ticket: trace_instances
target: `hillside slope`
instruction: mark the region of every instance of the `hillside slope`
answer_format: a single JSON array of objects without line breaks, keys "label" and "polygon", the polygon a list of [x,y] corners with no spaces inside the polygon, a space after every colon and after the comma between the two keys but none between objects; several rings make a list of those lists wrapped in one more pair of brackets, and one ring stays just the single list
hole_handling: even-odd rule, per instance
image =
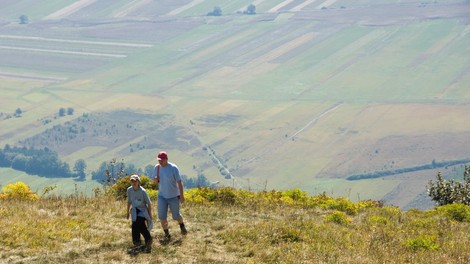
[{"label": "hillside slope", "polygon": [[[155,162],[155,152],[166,149],[185,175],[196,177],[199,173],[223,185],[255,190],[301,188],[313,194],[326,192],[334,196],[344,196],[354,200],[370,198],[409,209],[425,191],[425,185],[440,170],[451,178],[458,174],[459,166],[440,168],[351,182],[345,179],[352,175],[413,167],[444,161],[470,159],[469,141],[470,127],[468,123],[470,74],[470,4],[464,0],[436,1],[355,1],[351,0],[325,1],[254,1],[236,0],[221,4],[210,1],[188,0],[166,1],[115,1],[95,0],[38,2],[21,0],[3,2],[0,11],[0,94],[0,147],[6,144],[53,148],[69,163],[85,158],[90,173],[104,161],[118,158],[142,168]],[[50,131],[80,125],[80,117],[90,114],[100,121],[83,127],[86,133],[72,134],[63,129],[60,136]],[[74,108],[74,114],[60,117],[57,113],[61,107]],[[6,170],[0,169],[0,185],[10,183]],[[243,14],[249,4],[256,5],[256,14]],[[207,16],[218,4],[222,12],[221,16]],[[23,111],[20,117],[12,116],[19,107]],[[20,24],[20,14],[27,17],[26,23]],[[89,175],[83,186],[92,186]]]},{"label": "hillside slope", "polygon": [[450,205],[423,212],[415,210],[404,212],[395,207],[376,207],[377,203],[369,201],[353,203],[345,199],[336,199],[323,195],[310,197],[296,190],[257,193],[236,191],[229,189],[212,190],[200,189],[186,193],[187,203],[181,208],[189,233],[184,237],[180,235],[178,225],[174,222],[169,223],[172,240],[168,243],[161,241],[163,234],[157,223],[151,233],[155,241],[151,254],[127,255],[127,248],[132,246],[130,221],[125,218],[125,201],[103,196],[85,198],[79,195],[43,198],[36,201],[0,200],[0,224],[4,227],[0,231],[0,262],[15,263],[213,263],[458,263],[468,263],[470,259],[469,232],[470,210],[468,206]]}]

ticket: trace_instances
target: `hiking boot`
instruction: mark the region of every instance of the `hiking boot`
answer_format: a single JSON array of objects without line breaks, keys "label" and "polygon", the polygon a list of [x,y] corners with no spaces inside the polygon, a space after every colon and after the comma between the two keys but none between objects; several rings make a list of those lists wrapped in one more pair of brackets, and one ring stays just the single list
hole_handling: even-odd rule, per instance
[{"label": "hiking boot", "polygon": [[145,245],[145,249],[142,251],[146,253],[151,253],[151,251],[153,239],[151,236],[148,241],[146,241]]},{"label": "hiking boot", "polygon": [[164,240],[169,241],[171,238],[171,236],[168,229],[164,229]]},{"label": "hiking boot", "polygon": [[142,245],[141,241],[133,241],[133,244],[135,248],[136,248]]},{"label": "hiking boot", "polygon": [[145,247],[143,251],[145,253],[151,253],[151,249],[152,251],[151,246],[148,247]]},{"label": "hiking boot", "polygon": [[181,232],[182,235],[186,235],[187,233],[187,231],[184,224],[180,224],[180,228]]}]

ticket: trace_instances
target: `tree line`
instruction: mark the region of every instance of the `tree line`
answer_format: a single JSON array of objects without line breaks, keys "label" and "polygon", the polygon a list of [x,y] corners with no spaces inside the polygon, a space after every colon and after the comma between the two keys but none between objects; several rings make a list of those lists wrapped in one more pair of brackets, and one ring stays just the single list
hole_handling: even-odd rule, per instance
[{"label": "tree line", "polygon": [[[77,159],[72,170],[68,163],[60,160],[58,153],[47,147],[40,149],[36,149],[32,148],[11,146],[7,143],[4,148],[0,150],[0,167],[7,167],[24,172],[28,174],[51,178],[77,177],[77,180],[85,180],[87,164],[83,159]],[[98,169],[91,172],[92,180],[102,183],[109,186],[115,183],[120,179],[131,174],[148,175],[152,175],[154,165],[145,166],[145,171],[131,163],[126,164],[122,161],[118,162],[115,158],[109,162],[102,162]],[[183,183],[186,188],[209,187],[210,183],[204,175],[200,174],[197,178],[191,178],[185,175],[181,175]]]},{"label": "tree line", "polygon": [[392,170],[386,170],[367,173],[348,176],[346,179],[349,180],[358,180],[378,178],[388,176],[405,173],[423,170],[433,169],[461,164],[468,163],[470,162],[470,159],[461,159],[457,160],[445,161],[438,162],[434,160],[429,164],[420,165],[416,166],[403,168]]},{"label": "tree line", "polygon": [[[124,160],[118,161],[117,159],[113,159],[108,162],[102,162],[97,170],[91,172],[92,180],[99,182],[106,186],[110,186],[116,183],[121,179],[125,177],[133,174],[144,175],[151,177],[154,169],[154,165],[147,165],[144,170],[138,168],[132,163],[125,163]],[[209,187],[211,184],[203,174],[199,174],[196,178],[187,177],[189,176],[182,174],[181,176],[183,185],[189,189],[194,188],[205,187]]]},{"label": "tree line", "polygon": [[6,144],[4,148],[0,150],[0,167],[10,167],[16,170],[22,171],[28,174],[54,178],[57,177],[78,177],[81,179],[85,177],[86,162],[81,159],[76,161],[72,172],[69,164],[60,160],[58,153],[46,147],[42,149],[38,149],[23,147],[11,147],[10,145]]}]

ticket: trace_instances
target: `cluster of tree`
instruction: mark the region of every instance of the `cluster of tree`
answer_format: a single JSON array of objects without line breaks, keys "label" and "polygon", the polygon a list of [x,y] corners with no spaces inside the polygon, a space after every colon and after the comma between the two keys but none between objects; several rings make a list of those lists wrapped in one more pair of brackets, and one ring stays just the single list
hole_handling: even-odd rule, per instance
[{"label": "cluster of tree", "polygon": [[183,184],[185,188],[189,189],[194,188],[208,187],[212,185],[211,184],[208,180],[203,174],[200,174],[196,177],[198,178],[189,178],[189,177],[185,175],[181,175]]},{"label": "cluster of tree", "polygon": [[69,115],[73,115],[74,111],[75,110],[71,107],[69,107],[66,109],[62,107],[61,107],[58,112],[59,116],[62,116],[60,117],[67,115],[65,114]]},{"label": "cluster of tree", "polygon": [[[243,11],[243,14],[250,15],[255,15],[256,13],[256,6],[252,4],[251,4],[247,6],[246,10]],[[221,16],[222,14],[222,10],[219,6],[215,6],[213,10],[207,13],[207,16]]]},{"label": "cluster of tree", "polygon": [[71,171],[69,164],[60,160],[56,152],[46,147],[42,149],[12,147],[7,144],[4,149],[0,149],[0,167],[10,167],[17,170],[23,171],[29,174],[42,176],[45,177],[78,177],[84,180],[85,174],[86,164],[84,160],[77,160],[74,169],[75,173]]},{"label": "cluster of tree", "polygon": [[392,170],[386,170],[373,172],[369,173],[352,175],[345,178],[348,180],[355,180],[370,179],[383,177],[388,176],[405,173],[423,170],[433,169],[438,168],[462,164],[470,162],[470,159],[459,159],[461,160],[444,161],[438,162],[434,160],[429,164],[422,165]]},{"label": "cluster of tree", "polygon": [[21,116],[23,112],[24,111],[20,108],[17,108],[13,114],[9,113],[6,113],[0,112],[0,117],[1,117],[6,120],[7,119],[9,119],[13,117],[21,117]]},{"label": "cluster of tree", "polygon": [[444,205],[448,204],[461,203],[470,206],[470,166],[466,166],[463,175],[463,183],[452,179],[448,180],[443,179],[442,174],[438,172],[436,182],[430,180],[427,187],[428,187],[427,191],[429,196],[439,205]]},{"label": "cluster of tree", "polygon": [[121,179],[129,175],[135,174],[142,175],[142,169],[138,168],[132,163],[125,164],[122,159],[120,162],[115,159],[110,160],[112,161],[106,162],[102,162],[97,170],[91,172],[92,180],[99,182],[106,186],[110,186],[114,184]]},{"label": "cluster of tree", "polygon": [[[102,162],[99,167],[96,171],[91,172],[92,179],[101,183],[106,186],[111,186],[115,184],[127,176],[134,174],[142,175],[144,174],[149,177],[153,176],[154,165],[146,165],[144,172],[141,168],[137,168],[134,164],[130,163],[126,164],[123,160],[119,161],[115,159],[108,162]],[[207,187],[211,185],[211,184],[203,174],[199,174],[197,178],[191,178],[185,175],[181,175],[182,181],[184,186],[189,189],[192,188]]]}]

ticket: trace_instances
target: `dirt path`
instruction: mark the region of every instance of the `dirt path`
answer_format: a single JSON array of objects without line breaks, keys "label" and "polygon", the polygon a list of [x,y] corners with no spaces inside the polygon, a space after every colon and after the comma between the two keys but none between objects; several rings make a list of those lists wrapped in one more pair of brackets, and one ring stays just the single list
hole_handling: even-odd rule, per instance
[{"label": "dirt path", "polygon": [[134,0],[129,3],[123,6],[120,11],[116,12],[117,13],[113,16],[116,18],[125,17],[130,13],[141,8],[146,5],[153,1],[149,0]]},{"label": "dirt path", "polygon": [[21,80],[35,80],[47,82],[58,82],[67,80],[67,78],[57,77],[48,76],[42,75],[38,75],[21,73],[17,73],[0,71],[0,78],[5,78]]},{"label": "dirt path", "polygon": [[21,47],[5,46],[0,46],[0,49],[11,50],[24,51],[41,52],[46,53],[67,54],[77,55],[90,56],[107,57],[118,58],[124,58],[128,55],[118,54],[101,53],[87,52],[68,51],[62,50],[43,49],[35,48],[25,48]]},{"label": "dirt path", "polygon": [[279,11],[280,9],[294,1],[295,0],[286,0],[284,1],[270,9],[269,11],[268,9],[268,13],[275,13]]},{"label": "dirt path", "polygon": [[189,3],[172,11],[167,14],[168,16],[172,16],[177,15],[199,4],[203,2],[205,0],[194,0]]},{"label": "dirt path", "polygon": [[317,1],[318,0],[308,0],[304,2],[303,3],[296,6],[289,11],[293,12],[297,12],[300,11],[305,7]]},{"label": "dirt path", "polygon": [[75,40],[63,39],[48,38],[40,37],[23,36],[15,35],[0,35],[0,40],[1,38],[10,39],[14,39],[29,40],[36,41],[59,42],[63,43],[86,44],[98,45],[109,46],[117,46],[126,47],[145,48],[149,48],[154,46],[150,44],[138,44],[134,43],[118,42],[112,42],[90,41]]},{"label": "dirt path", "polygon": [[44,19],[48,20],[49,19],[61,19],[70,15],[80,10],[81,9],[86,7],[92,4],[98,0],[80,0],[51,14],[50,14],[42,19]]},{"label": "dirt path", "polygon": [[325,7],[326,8],[330,6],[336,2],[338,1],[336,0],[326,0],[326,1],[316,7],[317,9],[321,9]]},{"label": "dirt path", "polygon": [[337,109],[342,103],[337,103],[332,107],[328,109],[327,109],[319,115],[315,117],[315,118],[311,120],[303,127],[297,131],[292,135],[289,137],[288,138],[288,139],[292,139],[300,133],[304,131],[306,129],[314,124],[324,116],[333,111]]}]

